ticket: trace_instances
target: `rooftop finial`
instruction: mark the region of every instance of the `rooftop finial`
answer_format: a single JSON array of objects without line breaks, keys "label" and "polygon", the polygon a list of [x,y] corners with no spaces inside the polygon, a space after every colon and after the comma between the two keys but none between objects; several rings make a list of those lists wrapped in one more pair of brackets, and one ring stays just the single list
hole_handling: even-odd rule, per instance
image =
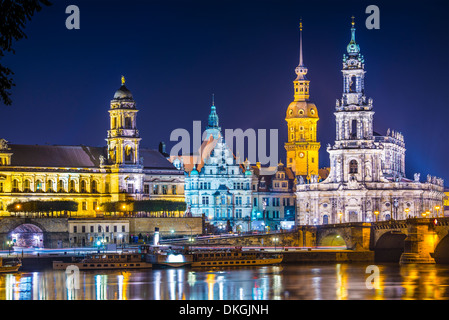
[{"label": "rooftop finial", "polygon": [[125,85],[125,78],[122,74],[121,78],[121,82],[122,86]]},{"label": "rooftop finial", "polygon": [[303,60],[302,43],[302,17],[300,20],[300,26],[299,24],[300,32],[300,57],[299,66],[303,66]]},{"label": "rooftop finial", "polygon": [[214,92],[212,95],[212,105],[214,106],[215,105],[214,100]]},{"label": "rooftop finial", "polygon": [[354,16],[350,17],[352,18],[352,23],[351,23],[353,27],[355,24],[354,19],[356,18]]}]

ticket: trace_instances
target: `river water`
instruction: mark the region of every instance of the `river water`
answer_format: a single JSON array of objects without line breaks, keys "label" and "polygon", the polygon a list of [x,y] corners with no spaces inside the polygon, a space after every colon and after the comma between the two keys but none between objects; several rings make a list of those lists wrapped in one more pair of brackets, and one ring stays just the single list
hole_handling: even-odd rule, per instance
[{"label": "river water", "polygon": [[62,270],[52,270],[37,272],[21,272],[14,274],[0,274],[0,300],[125,300],[132,299],[157,300],[297,300],[384,299],[449,299],[449,265],[418,265],[378,264],[367,269],[368,264],[343,264],[291,265],[255,267],[242,267],[234,269],[163,269],[124,271],[80,271],[78,275],[74,273],[66,273]]}]

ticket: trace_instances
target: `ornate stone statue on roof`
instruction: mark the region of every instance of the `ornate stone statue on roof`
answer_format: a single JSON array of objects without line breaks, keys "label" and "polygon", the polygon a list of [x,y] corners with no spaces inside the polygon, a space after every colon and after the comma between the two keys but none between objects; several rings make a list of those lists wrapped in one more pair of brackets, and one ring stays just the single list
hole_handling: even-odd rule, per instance
[{"label": "ornate stone statue on roof", "polygon": [[4,139],[0,139],[0,150],[6,150],[10,149],[8,147],[8,141],[7,141]]}]

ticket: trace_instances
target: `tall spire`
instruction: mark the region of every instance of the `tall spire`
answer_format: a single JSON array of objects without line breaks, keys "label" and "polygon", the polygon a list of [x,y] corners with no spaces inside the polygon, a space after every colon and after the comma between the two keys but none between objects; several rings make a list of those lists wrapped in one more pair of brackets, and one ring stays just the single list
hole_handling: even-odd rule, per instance
[{"label": "tall spire", "polygon": [[300,26],[299,24],[300,32],[300,55],[299,66],[303,66],[303,59],[302,42],[302,19],[300,19]]},{"label": "tall spire", "polygon": [[302,20],[301,18],[299,26],[300,30],[300,42],[299,65],[296,67],[295,72],[297,74],[297,78],[294,80],[306,80],[305,74],[306,75],[308,71],[308,69],[304,66],[303,59],[302,32],[302,28],[303,28],[302,24]]},{"label": "tall spire", "polygon": [[347,47],[347,51],[349,55],[355,55],[359,54],[360,50],[360,48],[358,44],[356,43],[355,38],[355,32],[356,28],[355,27],[354,16],[352,16],[351,29],[351,39]]}]

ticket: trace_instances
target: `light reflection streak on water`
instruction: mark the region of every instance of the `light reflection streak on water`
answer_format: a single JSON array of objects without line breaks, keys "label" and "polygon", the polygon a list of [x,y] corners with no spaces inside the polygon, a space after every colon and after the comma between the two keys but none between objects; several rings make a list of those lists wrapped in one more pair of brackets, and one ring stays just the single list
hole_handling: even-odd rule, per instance
[{"label": "light reflection streak on water", "polygon": [[380,266],[380,288],[368,290],[365,285],[365,279],[369,276],[365,272],[366,265],[337,264],[321,266],[298,266],[262,267],[216,270],[202,270],[172,269],[120,272],[121,271],[81,271],[80,282],[81,290],[67,290],[65,283],[66,276],[64,271],[51,271],[0,275],[0,300],[31,300],[80,299],[93,300],[114,299],[118,300],[133,299],[142,299],[159,300],[163,299],[212,300],[238,299],[243,300],[310,299],[449,299],[449,266],[400,266],[396,265]]},{"label": "light reflection streak on water", "polygon": [[207,288],[208,290],[208,300],[214,300],[214,291],[215,278],[215,274],[211,273],[212,274],[207,274],[206,278],[206,282],[208,286]]},{"label": "light reflection streak on water", "polygon": [[104,274],[100,275],[96,275],[95,278],[95,286],[96,290],[95,291],[96,295],[96,300],[107,300],[107,294],[108,280],[108,276]]},{"label": "light reflection streak on water", "polygon": [[346,300],[347,298],[346,278],[347,278],[346,270],[346,266],[341,264],[337,264],[336,267],[337,277],[337,281],[336,288],[337,286],[336,295],[338,300]]},{"label": "light reflection streak on water", "polygon": [[155,300],[161,300],[161,273],[158,269],[155,274],[155,279],[154,292]]}]

